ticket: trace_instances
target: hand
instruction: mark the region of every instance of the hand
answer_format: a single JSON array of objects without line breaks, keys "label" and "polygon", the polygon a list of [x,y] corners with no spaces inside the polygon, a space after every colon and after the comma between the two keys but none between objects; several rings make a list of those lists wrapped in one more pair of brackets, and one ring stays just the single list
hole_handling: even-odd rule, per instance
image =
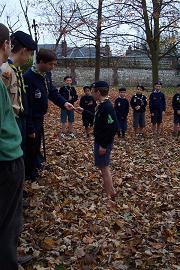
[{"label": "hand", "polygon": [[2,73],[3,79],[4,77],[7,81],[8,80],[12,77],[12,73],[8,71]]},{"label": "hand", "polygon": [[67,101],[64,105],[65,108],[70,111],[73,110],[74,110],[74,106],[70,103],[68,102]]},{"label": "hand", "polygon": [[82,114],[84,110],[82,107],[78,107],[74,109],[76,110],[75,111],[80,114]]},{"label": "hand", "polygon": [[163,117],[165,115],[165,111],[163,111],[162,113]]},{"label": "hand", "polygon": [[154,116],[154,113],[151,113],[151,116]]},{"label": "hand", "polygon": [[29,138],[33,138],[33,140],[36,136],[35,133],[30,134],[28,136]]},{"label": "hand", "polygon": [[180,110],[177,110],[177,114],[180,115]]},{"label": "hand", "polygon": [[104,148],[100,146],[99,147],[99,155],[101,156],[106,154],[106,148]]},{"label": "hand", "polygon": [[140,106],[136,106],[135,109],[138,110],[140,109]]}]

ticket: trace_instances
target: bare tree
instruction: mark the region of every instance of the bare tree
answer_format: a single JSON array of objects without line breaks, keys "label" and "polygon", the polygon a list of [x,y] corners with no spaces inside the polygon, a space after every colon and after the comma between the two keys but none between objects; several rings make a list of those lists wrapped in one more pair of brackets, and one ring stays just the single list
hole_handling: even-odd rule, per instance
[{"label": "bare tree", "polygon": [[[124,15],[127,19],[123,22],[128,25],[133,29],[142,33],[142,36],[140,37],[132,32],[131,30],[131,34],[125,32],[124,36],[131,36],[140,40],[140,43],[144,44],[144,47],[152,63],[152,77],[153,83],[158,80],[158,76],[159,64],[160,60],[170,53],[180,42],[180,35],[179,31],[180,21],[180,2],[175,0],[124,0],[124,7],[123,11]],[[171,40],[168,45],[163,47],[161,46],[164,36],[170,35],[172,37],[176,30],[176,38]],[[116,1],[120,2],[118,6],[122,6],[122,1]]]},{"label": "bare tree", "polygon": [[6,4],[0,4],[0,16],[1,18],[6,7]]}]

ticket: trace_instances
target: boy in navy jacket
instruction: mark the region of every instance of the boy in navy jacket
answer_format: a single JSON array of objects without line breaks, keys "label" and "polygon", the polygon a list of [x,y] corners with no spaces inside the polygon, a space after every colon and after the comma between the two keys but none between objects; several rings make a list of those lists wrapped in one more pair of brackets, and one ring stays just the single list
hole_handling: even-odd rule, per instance
[{"label": "boy in navy jacket", "polygon": [[123,87],[119,89],[119,97],[115,99],[114,107],[116,114],[118,122],[118,134],[119,138],[120,136],[125,137],[125,133],[127,129],[127,118],[129,111],[129,103],[127,99],[125,97],[126,92],[126,88]]},{"label": "boy in navy jacket", "polygon": [[133,126],[135,134],[135,135],[140,134],[138,135],[142,135],[144,134],[145,122],[145,114],[147,103],[147,98],[144,94],[143,96],[144,86],[140,85],[137,85],[137,89],[136,94],[132,96],[130,103],[133,110]]},{"label": "boy in navy jacket", "polygon": [[[64,97],[67,101],[73,105],[78,100],[78,96],[76,90],[72,85],[72,80],[71,76],[65,76],[64,79],[64,86],[61,87],[59,91],[59,92],[63,98]],[[74,115],[74,111],[69,111],[64,108],[65,109],[61,109],[61,118],[62,128],[61,137],[64,138],[65,138],[65,132],[67,119],[68,119],[68,123],[69,135],[71,138],[75,138],[74,131],[73,132]]]},{"label": "boy in navy jacket", "polygon": [[46,49],[41,49],[37,54],[37,64],[28,70],[24,75],[24,80],[26,88],[28,105],[27,126],[27,139],[25,163],[26,167],[26,179],[35,180],[38,175],[38,170],[41,166],[42,160],[42,156],[40,152],[42,135],[43,135],[43,128],[44,116],[47,112],[48,108],[48,99],[52,101],[56,105],[63,108],[70,110],[74,109],[73,105],[67,102],[59,93],[57,89],[53,86],[51,76],[51,71],[56,63],[56,56],[54,52],[50,50]]},{"label": "boy in navy jacket", "polygon": [[[80,107],[84,109],[83,114],[82,112],[82,117],[83,125],[85,128],[86,136],[89,137],[91,128],[93,126],[94,118],[95,108],[97,104],[96,103],[96,102],[91,94],[91,88],[88,86],[84,86],[83,88],[84,92],[84,96],[81,97],[80,102]],[[91,112],[92,114],[88,113]]]},{"label": "boy in navy jacket", "polygon": [[180,136],[180,84],[178,84],[177,87],[177,92],[173,97],[172,101],[172,105],[174,112],[174,128],[173,132],[176,137],[176,135]]},{"label": "boy in navy jacket", "polygon": [[166,104],[165,95],[160,91],[162,84],[160,81],[156,82],[154,86],[154,90],[150,95],[149,102],[149,106],[151,115],[152,129],[154,135],[158,135],[161,134],[162,130],[162,127],[163,117],[165,114],[166,108]]},{"label": "boy in navy jacket", "polygon": [[[99,104],[96,108],[94,122],[94,151],[95,165],[101,170],[104,186],[105,192],[109,198],[114,197],[116,194],[113,184],[112,177],[109,165],[110,163],[110,158],[111,152],[113,145],[114,137],[118,129],[117,119],[115,111],[111,102],[108,97],[109,89],[109,85],[104,81],[98,81],[93,83],[91,87],[93,96],[95,100],[99,102]],[[77,112],[81,113],[85,110],[81,107],[76,109]]]}]

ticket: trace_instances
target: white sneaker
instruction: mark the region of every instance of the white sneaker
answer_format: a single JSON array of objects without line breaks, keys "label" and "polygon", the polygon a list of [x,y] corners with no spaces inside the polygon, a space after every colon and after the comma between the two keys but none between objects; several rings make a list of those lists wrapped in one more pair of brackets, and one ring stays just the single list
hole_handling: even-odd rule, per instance
[{"label": "white sneaker", "polygon": [[76,138],[75,134],[74,133],[70,133],[69,136],[70,137],[74,139]]},{"label": "white sneaker", "polygon": [[65,139],[66,137],[65,133],[61,133],[60,136],[62,139]]}]

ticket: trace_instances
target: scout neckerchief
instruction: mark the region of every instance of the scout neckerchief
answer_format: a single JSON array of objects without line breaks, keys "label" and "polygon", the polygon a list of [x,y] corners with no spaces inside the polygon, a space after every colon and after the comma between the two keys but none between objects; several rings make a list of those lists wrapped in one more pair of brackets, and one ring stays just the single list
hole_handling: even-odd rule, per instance
[{"label": "scout neckerchief", "polygon": [[[141,106],[145,104],[144,103],[143,99],[144,95],[142,94],[141,93],[138,97],[138,94],[135,94],[134,98],[137,99],[139,99],[141,104]],[[141,95],[141,96],[140,97],[140,95]],[[136,101],[136,100],[135,99],[135,101]]]},{"label": "scout neckerchief", "polygon": [[20,106],[20,111],[23,112],[24,110],[24,108],[22,102],[22,92],[26,93],[24,82],[23,75],[22,77],[22,72],[20,68],[21,67],[17,67],[12,63],[14,62],[10,59],[8,59],[8,63],[11,68],[12,68],[15,73],[17,79],[18,95]]},{"label": "scout neckerchief", "polygon": [[[69,98],[68,96],[68,100],[69,102],[72,98],[71,91],[72,90],[71,86],[67,85],[64,86],[65,88],[68,92]],[[68,87],[69,87],[69,88],[68,89]]]},{"label": "scout neckerchief", "polygon": [[46,72],[43,72],[43,73],[38,70],[36,66],[37,65],[35,65],[31,67],[31,70],[35,73],[41,76],[42,78],[43,76],[44,81],[47,94],[48,95],[49,94],[49,90],[46,76]]}]

